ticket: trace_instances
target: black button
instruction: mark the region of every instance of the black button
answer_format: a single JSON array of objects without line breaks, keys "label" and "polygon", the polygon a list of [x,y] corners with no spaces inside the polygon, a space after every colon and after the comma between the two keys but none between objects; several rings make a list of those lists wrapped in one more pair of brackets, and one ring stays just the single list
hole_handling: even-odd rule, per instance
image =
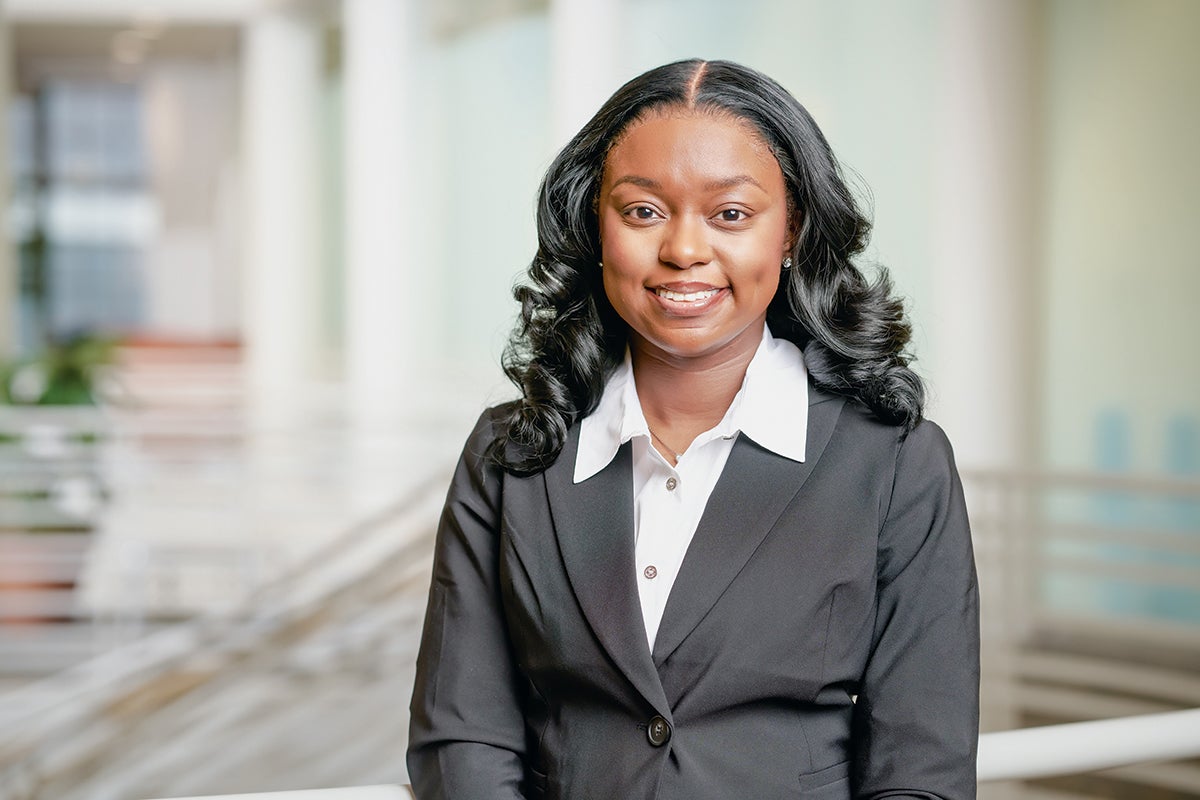
[{"label": "black button", "polygon": [[650,743],[655,747],[659,747],[665,744],[669,741],[671,734],[671,729],[669,724],[662,716],[654,716],[649,722],[647,729],[647,737]]}]

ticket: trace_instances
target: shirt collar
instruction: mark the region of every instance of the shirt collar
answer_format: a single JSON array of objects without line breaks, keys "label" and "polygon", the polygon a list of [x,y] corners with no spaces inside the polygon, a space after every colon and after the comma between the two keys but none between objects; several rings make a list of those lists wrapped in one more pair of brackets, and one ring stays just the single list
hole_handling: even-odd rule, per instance
[{"label": "shirt collar", "polygon": [[[749,365],[742,386],[720,423],[700,439],[705,440],[744,433],[760,445],[790,460],[804,462],[807,432],[808,390],[807,372],[802,353],[791,341],[774,338],[764,324],[763,336]],[[582,420],[573,480],[578,483],[595,475],[611,462],[621,445],[639,435],[649,437],[649,430],[638,399],[629,350],[608,381],[596,410]]]}]

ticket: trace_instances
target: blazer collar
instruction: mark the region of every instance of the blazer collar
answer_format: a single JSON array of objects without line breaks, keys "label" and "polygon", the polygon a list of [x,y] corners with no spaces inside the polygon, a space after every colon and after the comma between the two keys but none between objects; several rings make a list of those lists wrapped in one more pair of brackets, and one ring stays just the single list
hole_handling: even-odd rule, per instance
[{"label": "blazer collar", "polygon": [[649,651],[635,579],[632,468],[632,450],[629,441],[620,446],[615,457],[600,471],[576,485],[572,480],[580,427],[573,425],[558,460],[543,473],[556,535],[568,578],[593,633],[619,669],[658,712],[670,720],[670,708]]}]

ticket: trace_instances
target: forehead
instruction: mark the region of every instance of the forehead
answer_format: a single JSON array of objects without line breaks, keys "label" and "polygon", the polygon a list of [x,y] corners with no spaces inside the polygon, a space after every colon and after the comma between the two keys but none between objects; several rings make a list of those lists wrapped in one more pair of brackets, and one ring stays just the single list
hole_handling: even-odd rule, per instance
[{"label": "forehead", "polygon": [[699,173],[709,175],[755,173],[756,177],[768,176],[782,183],[782,174],[777,161],[759,132],[751,123],[726,112],[697,109],[667,109],[654,111],[632,122],[612,146],[605,161],[604,183],[609,183],[628,173]]}]

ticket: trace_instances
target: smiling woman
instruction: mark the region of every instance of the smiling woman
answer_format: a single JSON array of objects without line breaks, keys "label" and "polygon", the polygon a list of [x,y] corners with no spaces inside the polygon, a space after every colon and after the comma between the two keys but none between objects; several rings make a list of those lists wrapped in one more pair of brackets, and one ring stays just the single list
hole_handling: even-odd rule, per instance
[{"label": "smiling woman", "polygon": [[412,708],[409,767],[418,798],[973,797],[978,715],[978,606],[969,530],[951,449],[940,429],[922,418],[923,392],[905,353],[910,328],[885,276],[869,283],[852,262],[868,232],[825,140],[807,112],[777,83],[751,69],[725,62],[686,61],[654,69],[621,87],[558,156],[542,184],[538,215],[539,250],[517,295],[522,311],[505,363],[523,397],[484,413],[466,445],[443,512]]},{"label": "smiling woman", "polygon": [[[682,453],[696,436],[718,423],[732,401],[706,403],[706,414],[678,415],[664,409],[678,392],[681,372],[707,382],[724,373],[743,374],[760,342],[769,304],[777,291],[782,263],[789,250],[787,196],[781,169],[754,129],[736,118],[711,112],[665,110],[632,125],[606,158],[598,206],[604,293],[616,312],[629,326],[628,340],[638,372],[639,397],[651,429]],[[728,380],[729,389],[741,383]]]}]

